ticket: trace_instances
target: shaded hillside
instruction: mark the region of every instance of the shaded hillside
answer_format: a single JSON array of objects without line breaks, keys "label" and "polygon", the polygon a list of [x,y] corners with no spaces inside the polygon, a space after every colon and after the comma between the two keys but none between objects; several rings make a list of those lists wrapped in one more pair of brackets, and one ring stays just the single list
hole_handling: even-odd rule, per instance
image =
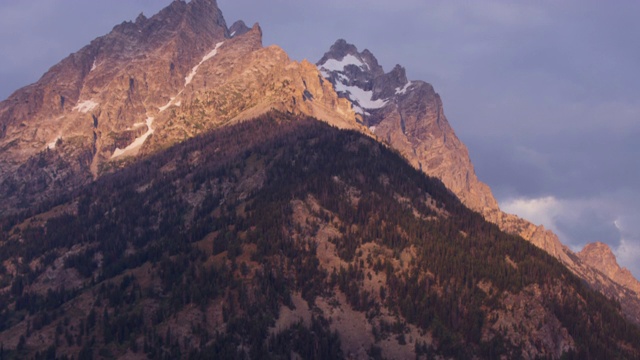
[{"label": "shaded hillside", "polygon": [[[389,145],[416,168],[439,179],[465,204],[507,232],[521,236],[555,257],[593,288],[619,302],[627,318],[640,324],[640,283],[627,273],[596,270],[600,267],[589,264],[563,245],[555,234],[518,217],[501,212],[489,188],[477,178],[466,147],[457,137],[446,118],[442,100],[433,87],[423,81],[410,81],[399,64],[386,74],[368,49],[361,52],[343,40],[338,40],[315,66],[307,61],[295,62],[278,46],[262,47],[262,29],[256,24],[250,28],[240,21],[229,28],[215,0],[174,1],[150,19],[141,15],[133,22],[124,22],[52,67],[35,83],[18,90],[0,104],[0,215],[2,223],[12,224],[11,215],[23,211],[35,214],[66,197],[70,199],[83,188],[102,176],[190,138],[276,110],[285,113],[310,116],[343,129],[354,129]],[[615,260],[605,267],[614,269]]]},{"label": "shaded hillside", "polygon": [[0,334],[4,356],[11,358],[105,358],[127,356],[134,358],[288,358],[296,353],[304,358],[432,358],[437,354],[452,358],[496,358],[503,354],[510,358],[637,358],[640,353],[640,331],[624,320],[617,305],[587,287],[555,259],[521,238],[506,234],[464,206],[439,181],[425,176],[383,145],[355,131],[339,130],[312,119],[272,113],[255,121],[245,122],[196,137],[96,181],[73,199],[34,216],[5,218],[0,246]]}]

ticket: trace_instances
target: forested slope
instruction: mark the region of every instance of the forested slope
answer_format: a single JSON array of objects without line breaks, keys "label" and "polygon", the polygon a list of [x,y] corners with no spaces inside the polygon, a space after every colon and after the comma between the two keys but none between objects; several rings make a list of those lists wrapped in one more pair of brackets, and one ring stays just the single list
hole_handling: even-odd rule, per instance
[{"label": "forested slope", "polygon": [[639,358],[640,331],[622,318],[619,305],[593,291],[553,258],[521,238],[506,234],[464,206],[439,181],[420,173],[389,148],[359,133],[337,129],[312,119],[272,112],[260,118],[199,136],[102,178],[75,195],[55,201],[36,213],[3,218],[0,248],[0,339],[3,358],[107,358],[124,356],[158,358],[289,358],[294,353],[306,358],[432,358],[437,354],[450,358],[496,358],[503,354],[511,358]]}]

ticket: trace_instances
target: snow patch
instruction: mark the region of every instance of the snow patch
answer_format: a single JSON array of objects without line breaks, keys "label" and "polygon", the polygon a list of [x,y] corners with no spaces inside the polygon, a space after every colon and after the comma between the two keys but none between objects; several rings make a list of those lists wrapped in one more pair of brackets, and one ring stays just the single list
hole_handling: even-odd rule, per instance
[{"label": "snow patch", "polygon": [[112,155],[111,159],[121,156],[125,154],[129,154],[139,149],[150,135],[153,134],[154,130],[151,126],[154,120],[153,116],[146,119],[146,125],[148,129],[144,134],[137,138],[129,145],[125,149],[121,149],[117,148]]},{"label": "snow patch", "polygon": [[92,100],[87,100],[77,104],[73,109],[81,112],[86,113],[96,108],[99,104],[96,102]]},{"label": "snow patch", "polygon": [[92,71],[96,69],[97,67],[96,60],[94,59],[92,66],[90,71]]},{"label": "snow patch", "polygon": [[400,88],[396,88],[396,94],[405,94],[409,88],[412,84],[412,83],[410,80],[404,87]]},{"label": "snow patch", "polygon": [[172,97],[169,102],[165,105],[161,107],[159,107],[159,111],[162,112],[169,108],[172,104],[173,106],[173,102],[175,99],[175,97]]},{"label": "snow patch", "polygon": [[48,144],[47,143],[47,148],[51,149],[55,149],[57,141],[61,139],[62,138],[60,134],[58,137]]},{"label": "snow patch", "polygon": [[139,128],[146,125],[146,123],[142,122],[137,122],[132,125],[132,127],[129,127],[125,130],[131,130]]},{"label": "snow patch", "polygon": [[377,126],[372,126],[368,128],[370,129],[369,130],[373,133],[375,133],[376,127]]},{"label": "snow patch", "polygon": [[335,90],[338,92],[343,92],[348,94],[350,100],[357,103],[362,109],[378,109],[383,107],[387,105],[388,100],[382,99],[373,100],[373,91],[366,91],[358,87],[354,86],[348,86],[342,83],[337,83],[335,86]]},{"label": "snow patch", "polygon": [[348,54],[342,60],[330,59],[318,66],[322,69],[330,71],[344,71],[344,68],[349,65],[354,65],[364,69],[368,69],[368,65],[364,63],[359,59],[353,55]]},{"label": "snow patch", "polygon": [[371,115],[370,112],[367,111],[362,107],[352,102],[352,108],[356,113],[364,116],[365,115]]},{"label": "snow patch", "polygon": [[219,48],[224,42],[221,42],[216,44],[215,48],[203,57],[201,61],[196,65],[193,68],[190,74],[186,77],[185,78],[185,86],[189,84],[193,79],[196,74],[199,67],[206,61],[212,58],[216,55]]},{"label": "snow patch", "polygon": [[340,80],[348,82],[349,81],[351,80],[345,75],[341,73],[338,73],[337,76]]},{"label": "snow patch", "polygon": [[235,31],[231,33],[230,36],[231,37],[232,37],[237,33]]}]

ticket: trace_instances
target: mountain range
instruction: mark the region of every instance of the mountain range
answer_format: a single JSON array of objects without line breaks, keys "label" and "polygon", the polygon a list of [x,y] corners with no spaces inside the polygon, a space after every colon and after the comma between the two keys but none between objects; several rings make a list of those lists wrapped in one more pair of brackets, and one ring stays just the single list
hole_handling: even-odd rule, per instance
[{"label": "mountain range", "polygon": [[488,186],[477,179],[467,150],[446,119],[441,98],[429,83],[409,79],[399,64],[386,74],[372,53],[339,39],[316,64],[292,61],[279,46],[263,47],[261,27],[237,22],[228,27],[215,0],[174,1],[154,17],[125,22],[52,67],[38,82],[18,90],[0,104],[1,292],[0,341],[12,357],[180,357],[272,357],[353,358],[462,357],[637,358],[640,353],[640,284],[627,269],[620,269],[609,247],[598,242],[575,254],[550,231],[501,211]]}]

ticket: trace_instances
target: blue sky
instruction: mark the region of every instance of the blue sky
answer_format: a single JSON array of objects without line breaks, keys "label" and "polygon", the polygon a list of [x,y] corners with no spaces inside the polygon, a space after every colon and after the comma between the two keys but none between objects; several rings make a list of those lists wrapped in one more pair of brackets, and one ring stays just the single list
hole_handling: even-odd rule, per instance
[{"label": "blue sky", "polygon": [[[601,241],[609,244],[618,256],[619,262],[640,277],[640,96],[640,49],[638,45],[640,2],[622,0],[611,2],[585,0],[519,2],[500,1],[350,0],[303,1],[297,0],[218,0],[229,25],[241,18],[250,26],[258,21],[263,29],[265,45],[279,44],[295,59],[316,62],[337,38],[343,38],[362,49],[370,49],[387,71],[397,63],[406,67],[409,78],[431,82],[443,98],[446,115],[458,135],[468,147],[480,179],[490,185],[504,210],[519,214],[556,231],[563,242],[578,251],[587,242]],[[169,0],[88,1],[84,0],[27,0],[0,2],[0,98],[5,98],[14,90],[35,81],[51,66],[124,20],[133,20],[141,11],[150,16],[168,4]]]}]

